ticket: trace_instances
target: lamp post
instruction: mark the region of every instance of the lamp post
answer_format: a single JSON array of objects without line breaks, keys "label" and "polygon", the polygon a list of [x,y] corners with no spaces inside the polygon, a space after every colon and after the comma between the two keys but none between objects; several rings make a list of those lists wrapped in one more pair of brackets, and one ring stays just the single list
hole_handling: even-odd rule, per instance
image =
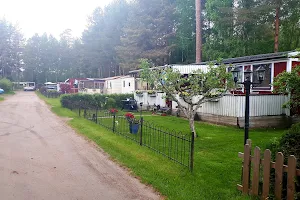
[{"label": "lamp post", "polygon": [[236,85],[237,84],[243,84],[245,89],[245,115],[244,134],[244,144],[246,144],[247,140],[249,137],[249,120],[250,104],[249,100],[250,94],[251,85],[261,84],[264,81],[265,77],[265,68],[264,68],[261,66],[255,70],[255,72],[257,76],[258,83],[251,82],[251,74],[253,73],[250,68],[246,68],[248,69],[244,70],[244,74],[245,80],[242,82],[238,82],[241,72],[239,68],[237,67],[235,68],[231,71],[233,75],[233,79]]},{"label": "lamp post", "polygon": [[143,102],[140,102],[140,118],[142,115],[142,110]]}]

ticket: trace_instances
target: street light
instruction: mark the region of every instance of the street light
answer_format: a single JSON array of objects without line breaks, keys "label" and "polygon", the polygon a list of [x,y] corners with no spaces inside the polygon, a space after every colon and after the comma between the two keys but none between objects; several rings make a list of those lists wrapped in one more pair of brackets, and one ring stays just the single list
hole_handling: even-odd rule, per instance
[{"label": "street light", "polygon": [[251,82],[251,74],[253,73],[249,66],[245,71],[244,69],[244,82],[238,82],[239,79],[241,75],[241,71],[240,71],[239,67],[236,67],[231,71],[233,76],[233,81],[234,79],[235,84],[242,84],[244,85],[246,97],[245,102],[245,116],[244,135],[244,144],[246,144],[247,140],[249,137],[249,114],[250,108],[249,101],[250,91],[251,85],[260,84],[264,81],[265,77],[265,71],[266,71],[264,67],[260,66],[255,71],[259,83],[255,83]]},{"label": "street light", "polygon": [[143,102],[140,102],[140,118],[142,115],[142,110]]}]

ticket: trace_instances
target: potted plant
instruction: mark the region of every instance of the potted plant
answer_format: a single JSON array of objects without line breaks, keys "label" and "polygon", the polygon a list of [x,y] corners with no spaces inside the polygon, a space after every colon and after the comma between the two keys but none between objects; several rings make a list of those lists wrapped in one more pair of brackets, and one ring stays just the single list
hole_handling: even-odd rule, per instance
[{"label": "potted plant", "polygon": [[129,124],[129,129],[130,133],[135,134],[139,133],[138,132],[139,126],[139,120],[136,120],[133,114],[134,113],[129,113],[129,112],[125,114],[125,118],[126,118]]},{"label": "potted plant", "polygon": [[137,90],[139,91],[134,92],[136,93],[136,96],[142,97],[143,95],[143,91]]},{"label": "potted plant", "polygon": [[156,92],[152,90],[150,90],[147,92],[150,97],[156,97]]}]

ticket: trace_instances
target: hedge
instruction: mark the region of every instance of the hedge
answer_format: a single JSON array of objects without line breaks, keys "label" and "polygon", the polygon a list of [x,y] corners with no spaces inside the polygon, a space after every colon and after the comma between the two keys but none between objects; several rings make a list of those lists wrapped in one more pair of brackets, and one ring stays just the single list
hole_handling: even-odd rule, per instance
[{"label": "hedge", "polygon": [[122,108],[123,104],[122,105],[122,100],[124,100],[128,98],[134,98],[133,94],[111,94],[113,95],[99,94],[90,95],[88,94],[65,94],[67,95],[62,95],[61,99],[61,103],[63,107],[71,109],[80,109],[78,108],[93,109],[97,108],[100,109],[106,109],[114,107],[118,108]]},{"label": "hedge", "polygon": [[[273,140],[266,148],[271,150],[272,154],[272,159],[275,160],[276,152],[282,152],[284,156],[284,163],[287,164],[289,155],[293,155],[296,157],[297,161],[297,168],[300,168],[300,123],[297,123],[292,126],[289,130],[285,131],[281,138],[273,139]],[[286,199],[287,191],[287,175],[288,174],[284,173],[283,178],[283,194],[282,199]],[[295,199],[300,199],[300,177],[296,177],[295,180],[296,188],[296,192]],[[274,169],[272,169],[271,174],[271,188],[274,189],[275,187],[275,173]],[[271,194],[270,197],[274,197]]]}]

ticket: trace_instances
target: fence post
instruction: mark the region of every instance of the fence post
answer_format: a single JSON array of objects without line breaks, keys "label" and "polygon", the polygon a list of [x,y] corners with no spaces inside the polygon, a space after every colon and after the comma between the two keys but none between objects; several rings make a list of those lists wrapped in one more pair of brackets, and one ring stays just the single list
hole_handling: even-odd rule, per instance
[{"label": "fence post", "polygon": [[244,155],[243,172],[243,177],[242,182],[243,188],[242,192],[247,195],[249,191],[250,175],[251,158],[251,147],[249,143],[247,141],[248,145],[247,143],[244,147]]},{"label": "fence post", "polygon": [[141,125],[140,130],[140,146],[144,145],[143,144],[142,142],[143,130],[143,117],[141,117],[141,120],[140,127]]},{"label": "fence post", "polygon": [[115,120],[116,116],[114,112],[113,115],[113,130],[112,130],[115,134]]},{"label": "fence post", "polygon": [[98,122],[98,107],[96,107],[96,120],[95,121],[97,125]]},{"label": "fence post", "polygon": [[195,137],[194,136],[194,132],[192,132],[191,142],[191,146],[190,151],[191,149],[190,154],[190,171],[193,172],[193,168],[194,166],[193,167],[194,163],[194,143]]}]

